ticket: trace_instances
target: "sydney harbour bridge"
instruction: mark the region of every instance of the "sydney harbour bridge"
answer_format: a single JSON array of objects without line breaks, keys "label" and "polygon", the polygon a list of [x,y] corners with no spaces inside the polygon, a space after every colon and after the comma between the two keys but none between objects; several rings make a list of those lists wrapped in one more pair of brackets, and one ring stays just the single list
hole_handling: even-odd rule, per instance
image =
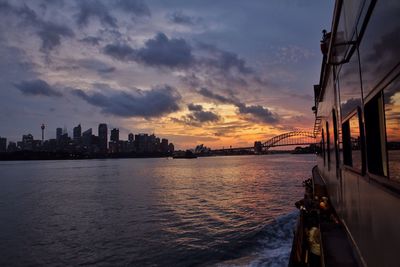
[{"label": "sydney harbour bridge", "polygon": [[289,132],[275,136],[264,142],[260,141],[255,141],[254,146],[248,147],[233,147],[218,149],[213,149],[212,152],[217,154],[224,153],[233,153],[243,151],[251,151],[255,153],[263,153],[267,152],[271,148],[275,147],[290,146],[298,146],[311,145],[316,143],[316,139],[314,133],[310,131],[293,131]]}]

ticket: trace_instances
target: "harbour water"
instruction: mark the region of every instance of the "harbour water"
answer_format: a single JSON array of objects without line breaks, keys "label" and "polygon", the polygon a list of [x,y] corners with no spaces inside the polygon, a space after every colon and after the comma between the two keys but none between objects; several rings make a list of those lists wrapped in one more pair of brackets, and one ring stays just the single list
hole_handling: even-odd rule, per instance
[{"label": "harbour water", "polygon": [[216,157],[176,160],[164,158],[52,161],[0,162],[0,266],[76,266],[80,265],[107,266],[286,266],[292,240],[292,231],[297,215],[294,204],[303,194],[302,181],[310,176],[312,167],[315,163],[315,155],[280,155]]}]

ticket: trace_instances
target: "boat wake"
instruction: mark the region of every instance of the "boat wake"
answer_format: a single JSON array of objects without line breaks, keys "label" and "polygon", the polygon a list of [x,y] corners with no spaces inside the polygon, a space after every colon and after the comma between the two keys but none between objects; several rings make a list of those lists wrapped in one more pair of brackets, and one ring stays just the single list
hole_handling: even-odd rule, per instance
[{"label": "boat wake", "polygon": [[240,267],[248,266],[252,267],[261,266],[269,266],[274,267],[287,266],[288,264],[293,238],[293,230],[295,226],[298,215],[297,210],[277,218],[263,228],[257,235],[256,247],[250,252],[238,258],[218,263],[214,266],[223,267],[233,267],[235,266]]}]

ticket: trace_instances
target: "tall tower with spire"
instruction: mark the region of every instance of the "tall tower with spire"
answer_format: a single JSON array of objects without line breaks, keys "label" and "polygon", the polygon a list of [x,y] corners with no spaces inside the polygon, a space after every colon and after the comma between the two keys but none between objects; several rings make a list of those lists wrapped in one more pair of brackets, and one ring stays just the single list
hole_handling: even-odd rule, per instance
[{"label": "tall tower with spire", "polygon": [[44,135],[45,125],[43,124],[41,125],[42,137],[42,142],[44,142]]}]

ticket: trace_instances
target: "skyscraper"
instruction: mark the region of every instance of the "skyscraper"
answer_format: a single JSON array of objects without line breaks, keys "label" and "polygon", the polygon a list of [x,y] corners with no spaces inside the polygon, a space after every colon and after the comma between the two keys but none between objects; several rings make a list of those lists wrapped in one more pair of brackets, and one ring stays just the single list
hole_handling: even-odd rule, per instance
[{"label": "skyscraper", "polygon": [[92,128],[89,129],[84,132],[83,131],[82,138],[82,142],[84,146],[88,149],[91,147],[92,141]]},{"label": "skyscraper", "polygon": [[73,139],[75,143],[75,144],[79,144],[81,142],[81,138],[82,134],[81,126],[79,123],[79,125],[73,128]]},{"label": "skyscraper", "polygon": [[62,136],[63,132],[62,128],[57,128],[56,131],[56,137],[57,141],[60,141]]},{"label": "skyscraper", "polygon": [[110,141],[115,142],[117,143],[119,140],[119,129],[115,128],[111,130],[111,132]]},{"label": "skyscraper", "polygon": [[128,140],[131,144],[134,140],[134,136],[133,133],[129,133],[128,138]]},{"label": "skyscraper", "polygon": [[103,123],[101,124],[99,124],[98,128],[99,146],[100,153],[107,153],[108,132],[107,124]]},{"label": "skyscraper", "polygon": [[0,136],[0,152],[6,152],[7,139],[5,138],[1,138]]},{"label": "skyscraper", "polygon": [[44,142],[44,135],[45,125],[43,124],[41,125],[42,137],[42,142]]},{"label": "skyscraper", "polygon": [[168,153],[169,149],[169,146],[168,139],[163,138],[161,141],[161,152],[164,153]]}]

